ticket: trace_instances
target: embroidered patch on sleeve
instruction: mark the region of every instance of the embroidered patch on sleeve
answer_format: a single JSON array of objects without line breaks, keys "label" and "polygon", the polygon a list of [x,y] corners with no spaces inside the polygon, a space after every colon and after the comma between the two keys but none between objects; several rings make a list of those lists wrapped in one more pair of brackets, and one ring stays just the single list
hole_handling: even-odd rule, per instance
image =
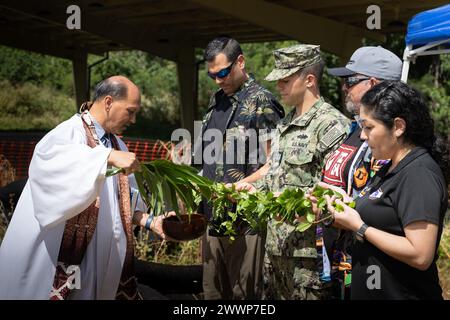
[{"label": "embroidered patch on sleeve", "polygon": [[339,138],[343,136],[344,132],[343,132],[339,129],[335,127],[333,127],[324,135],[320,141],[320,144],[325,147],[328,148],[334,144]]}]

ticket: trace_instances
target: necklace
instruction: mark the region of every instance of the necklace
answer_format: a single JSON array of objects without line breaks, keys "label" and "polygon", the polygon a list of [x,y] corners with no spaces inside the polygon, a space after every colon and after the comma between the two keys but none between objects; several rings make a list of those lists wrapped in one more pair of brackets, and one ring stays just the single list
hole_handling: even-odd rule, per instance
[{"label": "necklace", "polygon": [[[401,162],[412,149],[413,148],[409,148],[401,154],[398,161],[394,164],[396,165],[391,165],[391,166],[388,171],[389,173]],[[392,159],[391,160],[392,162]]]}]

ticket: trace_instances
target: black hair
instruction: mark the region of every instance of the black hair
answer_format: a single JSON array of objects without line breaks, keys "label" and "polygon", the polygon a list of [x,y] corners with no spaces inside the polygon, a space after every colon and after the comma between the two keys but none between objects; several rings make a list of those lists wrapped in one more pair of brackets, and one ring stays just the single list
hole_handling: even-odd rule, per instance
[{"label": "black hair", "polygon": [[299,74],[301,77],[305,77],[309,74],[310,74],[314,75],[317,80],[317,86],[319,87],[322,78],[325,65],[325,62],[322,58],[320,61],[312,65],[306,67],[299,70]]},{"label": "black hair", "polygon": [[93,101],[94,102],[98,101],[109,94],[113,98],[119,100],[126,99],[128,95],[128,88],[126,84],[120,81],[112,80],[109,78],[104,80],[97,84],[94,90]]},{"label": "black hair", "polygon": [[441,137],[435,134],[434,125],[434,121],[431,116],[429,109],[420,93],[412,87],[400,81],[390,81],[386,80],[371,88],[361,99],[361,103],[371,114],[376,119],[380,121],[389,129],[393,128],[395,118],[402,118],[406,123],[406,129],[404,135],[405,142],[425,148],[439,165],[443,172],[447,182],[449,181],[448,162],[448,149],[446,141]]},{"label": "black hair", "polygon": [[222,52],[226,56],[228,61],[231,62],[235,61],[238,57],[238,56],[242,54],[242,50],[240,45],[235,39],[227,37],[218,37],[209,42],[205,50],[204,56],[204,60],[208,62],[213,61],[218,54]]}]

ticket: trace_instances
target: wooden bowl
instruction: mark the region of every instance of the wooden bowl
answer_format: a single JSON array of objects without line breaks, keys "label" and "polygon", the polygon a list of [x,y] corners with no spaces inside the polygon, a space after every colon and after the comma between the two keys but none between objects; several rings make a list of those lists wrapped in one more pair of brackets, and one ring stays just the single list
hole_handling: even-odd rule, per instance
[{"label": "wooden bowl", "polygon": [[169,237],[175,240],[182,241],[187,241],[195,239],[200,237],[204,234],[206,230],[207,224],[206,220],[204,216],[200,214],[190,214],[190,219],[188,214],[183,214],[179,216],[171,216],[163,219],[162,226],[163,232]]}]

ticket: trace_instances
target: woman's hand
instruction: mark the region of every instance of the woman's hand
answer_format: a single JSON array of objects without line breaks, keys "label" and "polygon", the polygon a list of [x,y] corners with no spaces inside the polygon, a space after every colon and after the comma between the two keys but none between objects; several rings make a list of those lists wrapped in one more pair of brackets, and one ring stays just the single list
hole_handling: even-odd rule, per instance
[{"label": "woman's hand", "polygon": [[[327,208],[329,213],[333,215],[334,222],[333,226],[337,228],[349,230],[356,232],[362,226],[363,222],[358,212],[354,209],[345,204],[344,202],[334,196],[331,197],[325,194],[325,198],[327,202]],[[343,207],[345,211],[338,212],[333,205],[333,202]]]}]

